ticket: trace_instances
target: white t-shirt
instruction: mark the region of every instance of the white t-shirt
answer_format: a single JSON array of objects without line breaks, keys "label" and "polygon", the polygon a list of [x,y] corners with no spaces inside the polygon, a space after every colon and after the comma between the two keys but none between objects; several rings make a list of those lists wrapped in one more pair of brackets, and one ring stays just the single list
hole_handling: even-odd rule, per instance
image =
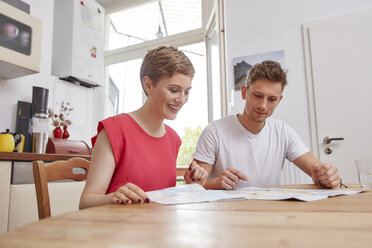
[{"label": "white t-shirt", "polygon": [[221,176],[222,172],[230,167],[235,168],[241,171],[248,177],[248,181],[240,181],[236,187],[257,186],[265,186],[278,185],[280,181],[280,173],[286,159],[292,161],[309,151],[295,131],[284,122],[279,120],[268,118],[262,130],[256,135],[248,131],[239,121],[236,115],[232,115],[210,123],[203,131],[198,140],[195,152],[193,158],[202,162],[214,165],[211,173],[209,179]]}]

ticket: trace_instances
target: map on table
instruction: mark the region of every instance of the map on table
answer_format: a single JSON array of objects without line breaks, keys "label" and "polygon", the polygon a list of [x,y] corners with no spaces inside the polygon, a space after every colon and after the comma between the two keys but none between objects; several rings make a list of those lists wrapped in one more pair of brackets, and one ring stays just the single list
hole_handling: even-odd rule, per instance
[{"label": "map on table", "polygon": [[246,188],[240,188],[232,190],[227,192],[228,194],[243,197],[246,199],[271,200],[279,200],[294,199],[302,201],[314,201],[328,198],[329,197],[343,195],[350,195],[357,194],[363,191],[346,190],[324,189],[292,189],[270,188],[244,187]]},{"label": "map on table", "polygon": [[145,192],[149,197],[151,201],[162,204],[177,204],[190,203],[209,202],[227,200],[241,200],[246,198],[238,196],[228,194],[222,190],[207,190],[203,187],[198,184],[187,184],[183,185],[164,189],[155,191]]},{"label": "map on table", "polygon": [[271,188],[245,187],[232,190],[207,190],[198,184],[188,184],[186,185],[178,186],[155,191],[146,192],[151,200],[151,201],[162,204],[177,204],[194,203],[220,201],[243,200],[249,199],[262,200],[282,200],[293,199],[303,201],[314,201],[324,199],[335,196],[344,195],[354,195],[363,191],[347,190],[323,189],[293,189]]}]

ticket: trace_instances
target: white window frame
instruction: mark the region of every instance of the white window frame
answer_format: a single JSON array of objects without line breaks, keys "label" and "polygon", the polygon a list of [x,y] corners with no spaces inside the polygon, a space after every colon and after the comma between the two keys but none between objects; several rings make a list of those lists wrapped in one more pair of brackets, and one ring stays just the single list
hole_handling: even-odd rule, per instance
[{"label": "white window frame", "polygon": [[[108,42],[106,42],[106,48],[104,56],[104,64],[105,68],[111,65],[128,61],[144,57],[149,50],[164,44],[180,47],[190,45],[197,43],[204,42],[208,47],[207,40],[208,33],[213,25],[217,25],[219,43],[221,95],[221,111],[222,117],[227,116],[227,94],[226,73],[225,50],[224,16],[224,0],[215,0],[211,12],[210,10],[211,0],[202,0],[202,28],[197,29],[157,39],[152,40],[137,44],[112,50],[108,50]],[[104,6],[106,15],[106,41],[108,37],[110,24],[108,15],[115,12],[147,3],[154,0],[114,0],[102,5]],[[212,114],[213,107],[211,103],[213,97],[210,91],[211,89],[211,78],[208,74],[212,71],[208,62],[209,53],[207,48],[206,53],[208,92],[209,101],[208,108],[209,117],[207,121],[212,122]],[[108,85],[108,73],[106,69],[106,81],[105,85]],[[144,97],[142,101],[146,101]],[[208,22],[206,21],[208,17]]]},{"label": "white window frame", "polygon": [[224,0],[216,0],[214,3],[213,8],[209,16],[209,19],[206,25],[205,34],[206,51],[207,67],[208,93],[208,104],[209,114],[208,118],[209,122],[213,121],[216,117],[213,117],[213,109],[217,107],[213,105],[213,85],[211,73],[212,71],[211,64],[211,54],[209,53],[211,46],[209,42],[209,39],[214,29],[216,28],[218,33],[219,59],[219,66],[220,82],[221,96],[220,94],[221,102],[221,106],[216,106],[221,108],[221,116],[224,117],[228,115],[227,93],[226,70],[225,40],[224,9]]},{"label": "white window frame", "polygon": [[108,51],[105,51],[104,65],[107,66],[118,63],[124,62],[135,59],[141,58],[150,50],[161,45],[165,44],[177,47],[189,45],[196,43],[203,42],[204,40],[204,28],[194,30],[185,32],[173,35],[166,37],[153,40],[129,46]]}]

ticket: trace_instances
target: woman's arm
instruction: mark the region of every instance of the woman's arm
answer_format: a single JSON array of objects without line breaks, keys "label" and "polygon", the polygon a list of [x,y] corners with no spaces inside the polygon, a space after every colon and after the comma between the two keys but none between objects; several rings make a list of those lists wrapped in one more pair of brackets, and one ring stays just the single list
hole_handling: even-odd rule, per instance
[{"label": "woman's arm", "polygon": [[129,183],[121,187],[115,192],[106,195],[106,192],[113,175],[115,168],[115,159],[109,138],[105,129],[102,129],[97,138],[92,154],[91,161],[85,187],[81,196],[79,207],[81,209],[101,205],[113,203],[120,203],[129,204],[133,202],[140,203],[149,202],[149,199],[143,190],[142,190],[136,185]]}]

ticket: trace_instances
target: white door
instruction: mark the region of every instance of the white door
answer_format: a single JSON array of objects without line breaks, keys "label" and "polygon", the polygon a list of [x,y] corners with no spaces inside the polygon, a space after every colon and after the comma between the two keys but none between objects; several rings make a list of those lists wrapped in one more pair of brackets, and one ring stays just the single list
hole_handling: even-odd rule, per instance
[{"label": "white door", "polygon": [[[310,108],[313,148],[323,162],[329,161],[338,167],[344,183],[357,183],[358,179],[356,170],[355,159],[372,158],[372,11],[370,10],[329,19],[314,22],[304,25],[304,36]],[[344,140],[335,140],[326,145],[323,141],[326,136],[333,138],[344,138]]]}]

